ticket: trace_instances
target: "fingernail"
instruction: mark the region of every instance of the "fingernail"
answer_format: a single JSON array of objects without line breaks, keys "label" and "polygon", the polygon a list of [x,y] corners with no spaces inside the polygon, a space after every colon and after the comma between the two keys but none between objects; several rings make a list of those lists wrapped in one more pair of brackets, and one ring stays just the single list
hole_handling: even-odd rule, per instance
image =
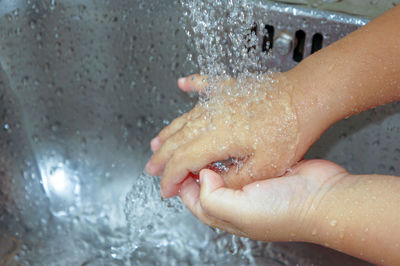
[{"label": "fingernail", "polygon": [[165,194],[163,190],[164,189],[160,189],[160,193],[162,198],[165,199]]},{"label": "fingernail", "polygon": [[157,137],[153,138],[150,143],[150,144],[152,151],[154,151],[158,149],[160,147],[161,143],[160,139],[157,135]]},{"label": "fingernail", "polygon": [[183,84],[184,83],[186,78],[182,77],[178,79],[178,83]]}]

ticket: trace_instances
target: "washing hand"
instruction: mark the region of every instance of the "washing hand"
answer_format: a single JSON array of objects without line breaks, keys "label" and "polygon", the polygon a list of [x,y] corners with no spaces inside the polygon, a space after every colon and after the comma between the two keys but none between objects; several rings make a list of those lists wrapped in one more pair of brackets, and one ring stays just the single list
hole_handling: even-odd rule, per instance
[{"label": "washing hand", "polygon": [[226,187],[221,176],[211,170],[205,169],[200,172],[200,184],[191,178],[185,180],[179,194],[186,206],[204,223],[237,235],[263,241],[304,241],[324,245],[378,264],[397,265],[400,261],[400,229],[398,225],[400,200],[398,193],[400,189],[400,178],[391,176],[367,175],[351,175],[338,165],[327,161],[319,160],[301,161],[284,176],[256,182],[245,186],[240,190],[231,189]]},{"label": "washing hand", "polygon": [[[266,90],[265,97],[244,108],[245,97],[234,101],[227,97],[228,104],[211,106],[213,110],[222,110],[205,115],[211,120],[204,120],[204,108],[199,106],[174,121],[153,140],[151,145],[155,153],[146,169],[153,174],[163,174],[162,187],[164,196],[170,197],[177,193],[182,182],[180,196],[192,212],[205,223],[239,235],[265,241],[303,241],[321,244],[377,264],[400,265],[400,211],[400,177],[380,175],[351,175],[339,166],[326,161],[317,160],[299,163],[281,177],[276,177],[297,161],[329,126],[342,119],[377,106],[400,100],[400,30],[400,4],[388,12],[348,36],[308,57],[290,71],[283,74],[284,79],[265,86],[276,88],[272,90]],[[200,185],[191,177],[185,179],[190,171],[198,171],[211,163],[233,157],[242,161],[240,169],[220,175],[206,168],[200,172]],[[179,82],[180,88],[187,91],[204,87],[198,75],[194,80],[188,79]],[[223,87],[236,84],[234,80],[229,80]],[[279,132],[280,128],[285,128],[281,136]],[[231,189],[237,187],[245,185],[242,189]],[[223,118],[223,112],[229,115]]]},{"label": "washing hand", "polygon": [[[176,119],[159,133],[158,137],[151,142],[151,149],[155,152],[146,168],[149,173],[155,175],[163,174],[161,185],[163,197],[170,197],[177,194],[182,182],[190,172],[197,172],[213,162],[235,159],[237,164],[222,174],[225,184],[232,188],[240,188],[254,181],[283,175],[288,168],[302,158],[306,147],[299,148],[300,137],[296,111],[293,102],[292,86],[288,80],[281,74],[276,73],[260,81],[247,80],[245,88],[234,79],[230,79],[218,84],[218,89],[205,104],[197,106],[189,112]],[[208,87],[201,76],[195,75],[181,80],[177,83],[181,89],[185,91],[203,90]],[[246,90],[252,93],[241,93]]]},{"label": "washing hand", "polygon": [[[400,5],[353,33],[307,58],[290,71],[273,77],[274,83],[266,78],[263,90],[257,90],[256,102],[244,94],[239,97],[221,93],[210,97],[218,99],[210,102],[207,109],[200,105],[174,121],[152,141],[152,147],[155,152],[146,168],[149,173],[155,175],[163,174],[161,186],[163,196],[170,197],[177,194],[181,183],[189,173],[199,171],[211,163],[233,158],[239,161],[238,167],[230,169],[223,177],[229,187],[238,188],[253,181],[282,175],[284,171],[297,162],[326,129],[341,119],[374,107],[400,99],[399,79],[400,67],[398,43],[400,39],[400,32],[393,25],[400,23]],[[197,76],[193,80],[189,79],[179,81],[179,85],[184,91],[199,90],[208,85],[203,83],[201,77]],[[229,91],[229,87],[235,87],[236,81],[232,79],[219,85],[223,88],[217,91]],[[379,38],[370,33],[379,33]],[[255,81],[248,80],[249,84]]]},{"label": "washing hand", "polygon": [[316,223],[318,218],[316,214],[321,199],[327,196],[333,189],[337,189],[336,185],[348,176],[347,172],[338,165],[323,160],[301,161],[282,177],[257,181],[238,190],[227,188],[221,176],[212,170],[205,169],[200,172],[200,184],[191,177],[185,180],[179,193],[180,197],[193,214],[206,224],[237,235],[264,241],[302,241],[310,239],[320,232]]}]

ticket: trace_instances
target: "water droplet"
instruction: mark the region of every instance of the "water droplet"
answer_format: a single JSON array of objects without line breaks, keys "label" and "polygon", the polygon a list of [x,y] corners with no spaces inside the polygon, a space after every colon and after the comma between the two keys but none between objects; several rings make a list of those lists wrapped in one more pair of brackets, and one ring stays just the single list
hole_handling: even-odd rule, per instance
[{"label": "water droplet", "polygon": [[61,123],[59,122],[55,122],[55,123],[51,125],[51,130],[54,132],[58,131],[58,130],[61,125]]},{"label": "water droplet", "polygon": [[10,125],[6,123],[3,125],[3,129],[6,131],[9,131],[10,129]]},{"label": "water droplet", "polygon": [[31,20],[29,23],[29,25],[31,29],[35,29],[36,27],[36,21],[35,20]]},{"label": "water droplet", "polygon": [[63,95],[63,89],[60,87],[56,89],[56,94],[59,98],[60,97]]}]

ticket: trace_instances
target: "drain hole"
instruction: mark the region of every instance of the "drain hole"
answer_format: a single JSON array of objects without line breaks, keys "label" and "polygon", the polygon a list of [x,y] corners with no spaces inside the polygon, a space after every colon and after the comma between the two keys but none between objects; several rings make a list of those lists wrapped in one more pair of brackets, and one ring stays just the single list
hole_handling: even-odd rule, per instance
[{"label": "drain hole", "polygon": [[306,36],[304,31],[302,30],[298,30],[295,35],[295,46],[293,54],[293,60],[297,62],[300,62],[303,58],[304,49],[305,37]]},{"label": "drain hole", "polygon": [[253,35],[257,36],[257,29],[258,27],[256,23],[254,23],[251,29],[250,28],[250,32],[249,35],[245,36],[245,37],[247,41],[246,48],[247,46],[247,51],[250,52],[251,50],[255,50],[256,49],[256,45],[250,46],[251,44],[251,39]]},{"label": "drain hole", "polygon": [[272,50],[273,46],[274,31],[274,27],[270,25],[267,25],[265,26],[266,34],[263,38],[262,49],[263,52],[268,52]]},{"label": "drain hole", "polygon": [[316,52],[322,48],[323,44],[323,38],[322,34],[318,33],[315,33],[312,39],[312,43],[311,54],[312,54]]}]

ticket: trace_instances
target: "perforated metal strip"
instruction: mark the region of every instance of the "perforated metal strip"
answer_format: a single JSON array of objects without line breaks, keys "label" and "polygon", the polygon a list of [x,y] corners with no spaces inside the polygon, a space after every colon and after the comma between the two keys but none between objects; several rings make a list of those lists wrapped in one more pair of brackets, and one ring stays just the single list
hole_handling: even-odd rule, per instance
[{"label": "perforated metal strip", "polygon": [[[276,68],[282,71],[292,68],[303,58],[307,57],[312,53],[313,41],[314,36],[314,51],[324,47],[336,41],[369,22],[369,19],[363,18],[337,13],[310,9],[298,6],[290,6],[283,4],[265,2],[257,4],[256,13],[260,17],[257,24],[264,24],[268,28],[262,28],[257,25],[256,33],[259,38],[259,53],[269,52],[271,56],[267,57],[264,63],[270,68]],[[301,41],[304,41],[304,46],[301,48]],[[273,37],[270,35],[273,30]]]}]

